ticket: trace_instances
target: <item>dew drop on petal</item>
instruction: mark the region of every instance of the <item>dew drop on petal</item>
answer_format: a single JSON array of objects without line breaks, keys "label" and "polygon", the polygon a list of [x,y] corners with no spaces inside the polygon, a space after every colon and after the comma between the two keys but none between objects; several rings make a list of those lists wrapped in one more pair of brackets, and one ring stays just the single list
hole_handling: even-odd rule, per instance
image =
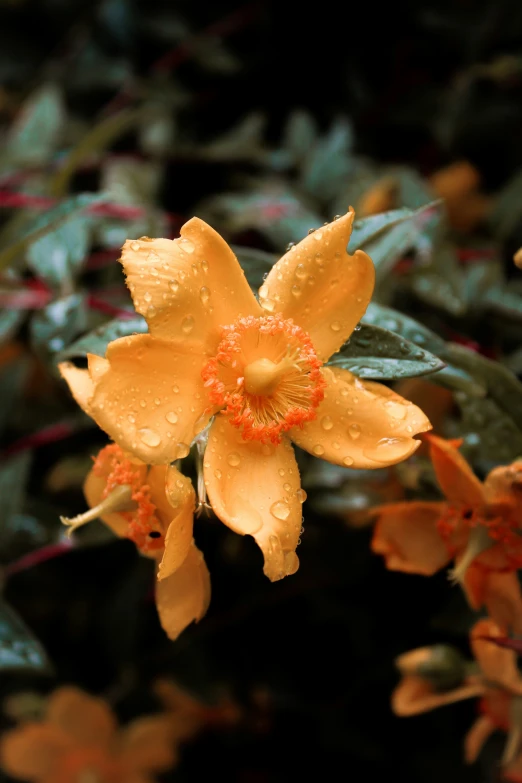
[{"label": "dew drop on petal", "polygon": [[346,466],[350,466],[353,465],[354,461],[354,459],[350,456],[346,456],[343,460],[343,464]]},{"label": "dew drop on petal", "polygon": [[324,446],[321,445],[321,444],[317,444],[313,446],[312,451],[314,455],[319,456],[323,455],[325,452]]},{"label": "dew drop on petal", "polygon": [[342,326],[340,322],[339,321],[335,321],[330,324],[330,329],[331,327],[332,331],[337,332],[341,330]]},{"label": "dew drop on petal", "polygon": [[191,333],[193,329],[195,324],[195,320],[192,316],[188,315],[182,321],[181,327],[183,332],[187,335]]},{"label": "dew drop on petal", "polygon": [[145,302],[149,303],[152,301],[152,297],[150,293],[151,292],[145,292],[144,297]]},{"label": "dew drop on petal", "polygon": [[161,440],[160,435],[156,431],[149,428],[143,428],[137,431],[142,442],[146,445],[150,447],[156,447],[160,444]]},{"label": "dew drop on petal", "polygon": [[237,467],[239,466],[241,461],[240,459],[240,455],[236,452],[232,452],[228,454],[227,459],[228,464],[232,467]]},{"label": "dew drop on petal", "polygon": [[322,428],[326,431],[328,431],[332,429],[334,425],[332,418],[329,416],[323,416],[321,420],[321,424]]},{"label": "dew drop on petal", "polygon": [[130,414],[129,413],[127,417],[129,422],[133,424],[136,420],[134,416],[135,415]]},{"label": "dew drop on petal", "polygon": [[363,454],[368,458],[378,463],[386,464],[393,460],[399,460],[409,454],[411,450],[411,439],[400,437],[387,437],[379,440],[375,446],[370,446],[362,450]]},{"label": "dew drop on petal", "polygon": [[176,384],[172,387],[172,391],[177,394],[179,391],[180,390],[178,385]]},{"label": "dew drop on petal", "polygon": [[214,475],[218,480],[222,478],[222,473],[219,469],[215,469],[217,470],[214,470]]},{"label": "dew drop on petal", "polygon": [[361,427],[358,423],[354,422],[349,425],[348,430],[350,437],[355,440],[360,437],[361,433]]},{"label": "dew drop on petal", "polygon": [[264,284],[260,287],[259,292],[259,298],[264,299],[268,298],[269,294],[269,292],[268,285]]},{"label": "dew drop on petal", "polygon": [[205,306],[208,302],[210,298],[210,291],[208,287],[204,286],[200,288],[200,299]]},{"label": "dew drop on petal", "polygon": [[318,241],[320,241],[321,240],[323,236],[323,232],[320,230],[316,230],[313,234],[313,238]]},{"label": "dew drop on petal", "polygon": [[290,512],[290,508],[288,504],[283,501],[276,501],[271,505],[270,509],[270,513],[277,519],[283,521],[289,518]]},{"label": "dew drop on petal", "polygon": [[205,260],[204,259],[201,263],[201,267],[204,272],[207,272],[209,268],[208,262]]},{"label": "dew drop on petal", "polygon": [[274,312],[276,306],[274,301],[273,301],[269,299],[262,299],[260,302],[261,307],[267,312],[271,313]]},{"label": "dew drop on petal", "polygon": [[161,402],[160,398],[156,397],[154,400],[155,405],[159,406],[161,403]]},{"label": "dew drop on petal", "polygon": [[172,424],[176,424],[178,420],[178,416],[175,412],[171,411],[167,413],[165,417],[168,422]]},{"label": "dew drop on petal", "polygon": [[302,291],[301,292],[301,287],[298,285],[296,284],[292,286],[291,291],[292,295],[297,298],[298,297],[301,295]]},{"label": "dew drop on petal", "polygon": [[179,239],[179,243],[182,249],[183,250],[187,253],[191,254],[194,252],[195,248],[194,244],[189,240],[184,238]]},{"label": "dew drop on petal", "polygon": [[177,293],[179,290],[180,285],[178,280],[174,279],[171,279],[168,284],[169,288],[173,293]]},{"label": "dew drop on petal", "polygon": [[285,474],[285,470],[283,468],[279,468],[278,472],[281,477],[283,477]]},{"label": "dew drop on petal", "polygon": [[140,250],[140,246],[139,242],[135,241],[133,241],[130,246],[133,251],[138,251]]},{"label": "dew drop on petal", "polygon": [[283,487],[286,492],[290,492],[292,488],[290,483],[286,482],[287,483],[284,483]]},{"label": "dew drop on petal", "polygon": [[143,408],[145,408],[147,404],[145,400],[141,399],[143,400],[140,400],[140,406]]},{"label": "dew drop on petal", "polygon": [[177,442],[176,458],[178,459],[182,459],[186,457],[190,452],[190,447],[187,443],[180,442],[178,444]]},{"label": "dew drop on petal", "polygon": [[296,267],[295,272],[295,276],[300,279],[304,279],[307,275],[307,273],[305,265],[301,263],[299,263]]},{"label": "dew drop on petal", "polygon": [[307,497],[307,492],[303,489],[301,488],[297,490],[296,495],[297,498],[300,503],[304,503]]}]

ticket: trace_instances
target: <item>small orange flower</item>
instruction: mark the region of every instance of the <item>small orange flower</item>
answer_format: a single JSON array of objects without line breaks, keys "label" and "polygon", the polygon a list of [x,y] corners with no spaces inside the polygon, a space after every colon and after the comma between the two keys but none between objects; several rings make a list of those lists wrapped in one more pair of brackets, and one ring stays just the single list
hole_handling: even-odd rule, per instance
[{"label": "small orange flower", "polygon": [[48,702],[45,720],[41,722],[28,722],[4,734],[1,740],[1,765],[6,772],[17,779],[37,783],[152,783],[154,774],[170,769],[176,761],[176,738],[169,715],[163,714],[141,717],[118,731],[113,713],[103,700],[89,696],[75,687],[62,687],[52,694]]},{"label": "small orange flower", "polygon": [[456,566],[452,574],[455,580],[461,583],[472,607],[478,609],[485,604],[491,615],[502,628],[512,626],[516,633],[522,632],[522,600],[516,570],[522,567],[522,538],[520,534],[522,518],[522,462],[494,469],[483,483],[475,476],[467,462],[458,451],[456,443],[428,434],[431,457],[439,485],[447,501],[435,502],[413,501],[384,505],[376,508],[377,521],[372,542],[373,551],[384,556],[389,569],[430,576],[454,559]]},{"label": "small orange flower", "polygon": [[179,742],[189,740],[205,728],[220,728],[233,726],[238,723],[241,717],[241,713],[237,705],[227,698],[215,705],[205,704],[192,696],[173,682],[168,680],[157,680],[154,690],[163,704],[166,714],[171,720],[175,736]]},{"label": "small orange flower", "polygon": [[346,250],[355,213],[350,212],[315,231],[289,250],[270,272],[256,300],[230,247],[212,228],[196,217],[183,226],[178,240],[144,238],[126,241],[121,259],[136,309],[146,318],[151,332],[119,339],[109,344],[105,358],[89,355],[87,371],[65,363],[59,367],[78,403],[120,447],[148,464],[161,465],[187,455],[191,442],[215,414],[204,459],[204,473],[209,499],[217,516],[235,532],[253,535],[264,554],[266,574],[274,581],[296,571],[299,563],[295,551],[300,535],[303,494],[291,441],[317,456],[346,467],[373,468],[394,464],[409,457],[421,443],[413,435],[431,428],[423,412],[380,384],[360,380],[347,371],[322,364],[345,343],[367,308],[374,285],[374,269],[370,258],[360,250],[350,257]]},{"label": "small orange flower", "polygon": [[210,577],[202,554],[193,543],[193,517],[195,505],[195,493],[190,481],[173,466],[147,466],[138,460],[129,458],[116,443],[101,449],[85,481],[84,492],[91,510],[72,519],[61,518],[71,531],[99,517],[119,536],[131,539],[140,552],[158,561],[158,581],[156,587],[156,603],[162,626],[170,638],[175,639],[191,622],[200,620],[207,611],[210,598]]},{"label": "small orange flower", "polygon": [[[522,677],[518,671],[515,652],[498,647],[484,638],[502,636],[502,631],[491,619],[477,621],[472,629],[470,641],[477,666],[459,661],[447,661],[445,672],[437,658],[437,648],[421,648],[401,656],[396,660],[403,677],[392,696],[392,709],[398,716],[409,716],[422,713],[441,706],[477,696],[482,697],[479,706],[481,714],[468,733],[465,740],[465,759],[468,764],[475,761],[485,741],[496,729],[509,733],[503,758],[503,765],[510,765],[519,753],[522,737]],[[453,687],[441,687],[440,673],[462,675]]]}]

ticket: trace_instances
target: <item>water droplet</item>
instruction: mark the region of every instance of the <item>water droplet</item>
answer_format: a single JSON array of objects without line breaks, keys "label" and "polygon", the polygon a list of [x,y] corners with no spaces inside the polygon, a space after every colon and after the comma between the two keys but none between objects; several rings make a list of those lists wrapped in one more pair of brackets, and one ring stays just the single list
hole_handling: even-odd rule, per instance
[{"label": "water droplet", "polygon": [[147,309],[147,315],[150,317],[154,316],[156,313],[156,308],[152,305],[150,305]]},{"label": "water droplet", "polygon": [[297,298],[301,295],[302,291],[300,286],[296,284],[294,284],[291,289],[291,292],[293,296]]},{"label": "water droplet", "polygon": [[184,238],[180,238],[179,243],[182,249],[183,250],[187,253],[191,254],[194,252],[195,248],[194,244],[189,240]]},{"label": "water droplet", "polygon": [[323,236],[323,232],[320,230],[318,230],[314,232],[314,238],[315,240],[319,241],[321,240]]},{"label": "water droplet", "polygon": [[172,391],[177,394],[180,390],[178,385],[176,384],[172,386]]},{"label": "water droplet", "polygon": [[239,466],[241,461],[240,456],[237,452],[232,452],[228,454],[227,461],[229,465],[233,467],[237,467]]},{"label": "water droplet", "polygon": [[354,459],[350,456],[346,456],[343,460],[343,464],[346,466],[350,466],[353,465],[354,461]]},{"label": "water droplet", "polygon": [[339,321],[335,321],[330,324],[330,329],[331,327],[332,331],[336,332],[340,331],[342,326],[340,322]]},{"label": "water droplet", "polygon": [[342,389],[341,387],[340,393],[343,397],[347,397],[349,394],[349,390],[347,387],[343,387]]},{"label": "water droplet", "polygon": [[287,482],[283,484],[283,487],[286,492],[290,492],[292,488],[290,483]]},{"label": "water droplet", "polygon": [[142,442],[146,445],[150,447],[156,447],[160,444],[161,440],[160,435],[156,431],[149,428],[143,428],[137,431]]},{"label": "water droplet", "polygon": [[313,446],[312,451],[314,455],[319,456],[323,455],[325,451],[324,447],[320,444],[317,444]]},{"label": "water droplet", "polygon": [[208,302],[210,298],[210,291],[208,287],[203,286],[200,290],[200,299],[205,306]]},{"label": "water droplet", "polygon": [[204,259],[201,263],[201,267],[203,272],[207,272],[209,268],[208,262],[205,260]]},{"label": "water droplet", "polygon": [[190,334],[194,328],[195,322],[194,318],[188,314],[182,321],[181,327],[184,334]]},{"label": "water droplet", "polygon": [[287,252],[291,250],[295,247],[295,243],[293,242],[289,242],[286,247],[286,250]]},{"label": "water droplet", "polygon": [[311,275],[310,275],[307,282],[309,283],[307,284],[311,286],[315,285],[316,281],[316,280],[315,276]]},{"label": "water droplet", "polygon": [[278,472],[281,477],[283,477],[285,474],[285,470],[283,468],[279,468]]},{"label": "water droplet", "polygon": [[222,473],[219,469],[215,469],[217,470],[214,470],[214,475],[218,480],[222,478]]},{"label": "water droplet", "polygon": [[305,490],[301,488],[299,488],[296,493],[297,498],[300,503],[304,503],[307,497],[307,494]]},{"label": "water droplet", "polygon": [[149,292],[145,292],[144,297],[145,302],[149,303],[152,301],[152,297],[150,293]]},{"label": "water droplet", "polygon": [[138,251],[140,250],[140,246],[139,242],[135,241],[133,241],[130,246],[133,251]]},{"label": "water droplet", "polygon": [[336,216],[335,214],[332,220],[335,221],[341,218],[341,215],[337,214]]},{"label": "water droplet", "polygon": [[332,418],[329,416],[323,416],[321,420],[321,425],[323,429],[327,431],[332,429],[334,425]]},{"label": "water droplet", "polygon": [[182,459],[186,457],[190,452],[190,447],[188,444],[181,442],[177,443],[176,455],[176,459]]},{"label": "water droplet", "polygon": [[355,440],[359,438],[361,434],[361,427],[358,423],[354,422],[349,425],[348,430],[350,437]]},{"label": "water droplet", "polygon": [[282,501],[276,501],[271,505],[270,510],[271,514],[277,519],[283,521],[289,518],[290,512],[290,507],[286,502]]},{"label": "water droplet", "polygon": [[317,230],[314,228],[310,228],[308,231],[308,233],[309,235],[315,232]]},{"label": "water droplet", "polygon": [[131,424],[135,423],[136,419],[135,419],[134,415],[130,414],[128,414],[127,419],[128,417],[128,420]]},{"label": "water droplet", "polygon": [[260,287],[259,292],[259,297],[263,299],[268,297],[269,295],[269,291],[268,286],[265,284]]},{"label": "water droplet", "polygon": [[266,311],[272,313],[275,309],[275,302],[269,299],[262,299],[260,302],[261,307]]},{"label": "water droplet", "polygon": [[176,424],[178,420],[178,416],[175,412],[171,411],[167,413],[165,417],[168,422],[172,424]]},{"label": "water droplet", "polygon": [[143,408],[145,408],[147,404],[145,400],[143,399],[141,400],[140,401],[140,406]]},{"label": "water droplet", "polygon": [[155,405],[159,406],[161,403],[161,402],[160,398],[156,397],[154,400]]},{"label": "water droplet", "polygon": [[179,289],[180,285],[178,280],[174,279],[170,279],[168,284],[169,288],[173,293],[177,293]]},{"label": "water droplet", "polygon": [[304,279],[307,275],[307,271],[305,265],[301,263],[299,263],[296,267],[295,272],[295,276],[300,279]]},{"label": "water droplet", "polygon": [[386,409],[388,414],[393,418],[398,420],[402,420],[407,416],[407,410],[408,406],[397,402],[393,400],[387,400],[384,404],[384,408]]}]

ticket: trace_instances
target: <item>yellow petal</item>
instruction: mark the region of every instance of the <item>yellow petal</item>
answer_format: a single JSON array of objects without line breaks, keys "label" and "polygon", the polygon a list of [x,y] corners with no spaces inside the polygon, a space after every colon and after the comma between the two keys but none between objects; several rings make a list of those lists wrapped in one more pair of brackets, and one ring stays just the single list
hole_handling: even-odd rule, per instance
[{"label": "yellow petal", "polygon": [[219,234],[199,218],[192,218],[181,229],[181,237],[175,240],[161,239],[127,240],[123,248],[121,260],[136,310],[146,318],[152,335],[166,339],[182,340],[200,350],[204,346],[215,346],[219,339],[219,327],[232,321],[238,316],[259,315],[261,311],[232,250]]},{"label": "yellow petal", "polygon": [[304,497],[300,484],[299,472],[292,447],[286,438],[278,445],[264,445],[256,441],[244,441],[239,430],[235,429],[223,416],[218,416],[212,426],[204,459],[205,482],[210,502],[216,515],[236,533],[253,535],[264,556],[264,572],[272,582],[294,573],[299,566],[295,550],[300,536],[302,513],[300,496]]},{"label": "yellow petal", "polygon": [[162,580],[168,577],[182,565],[186,558],[192,545],[193,535],[193,518],[195,507],[195,493],[191,481],[180,473],[175,467],[154,466],[150,469],[147,479],[151,492],[151,497],[166,533],[164,553],[158,568],[158,579]]},{"label": "yellow petal", "polygon": [[453,442],[434,435],[428,435],[430,446],[430,455],[440,488],[450,502],[471,505],[483,505],[486,500],[483,485],[475,475],[466,459],[462,456]]},{"label": "yellow petal", "polygon": [[446,565],[450,559],[447,549],[437,530],[437,522],[445,507],[444,503],[415,501],[408,501],[376,507],[372,512],[378,514],[372,542],[372,550],[377,554],[383,555],[388,569],[431,576]]},{"label": "yellow petal", "polygon": [[484,744],[489,737],[496,729],[496,727],[492,720],[486,715],[478,718],[473,724],[465,738],[464,745],[464,754],[466,763],[473,763],[477,758]]},{"label": "yellow petal", "polygon": [[108,744],[117,728],[114,716],[106,702],[101,699],[93,697],[72,686],[67,686],[58,689],[50,697],[47,710],[47,719],[49,723],[59,728],[77,742],[83,744],[104,746]]},{"label": "yellow petal", "polygon": [[[90,508],[94,508],[102,501],[104,492],[106,485],[106,477],[96,476],[92,469],[88,474],[85,481],[83,489],[86,500]],[[126,534],[128,527],[128,521],[121,513],[107,513],[99,518],[118,536],[122,538]]]},{"label": "yellow petal", "polygon": [[346,370],[335,368],[324,368],[323,372],[327,385],[324,399],[317,409],[317,418],[305,424],[302,429],[295,428],[290,431],[290,437],[298,445],[316,456],[340,465],[360,469],[372,469],[385,467],[403,461],[416,451],[421,443],[412,436],[430,429],[431,425],[422,411],[381,384],[360,380]]},{"label": "yellow petal", "polygon": [[501,637],[505,635],[492,619],[481,619],[473,626],[470,636],[470,641],[473,654],[478,663],[483,674],[490,682],[497,684],[514,693],[522,695],[522,678],[518,671],[517,664],[517,655],[515,651],[500,647],[496,644],[480,637]]},{"label": "yellow petal", "polygon": [[24,780],[38,782],[58,769],[63,757],[74,745],[73,740],[57,728],[51,725],[31,723],[3,734],[0,746],[0,756],[2,769],[14,777]]},{"label": "yellow petal", "polygon": [[190,623],[199,621],[206,613],[210,600],[210,577],[202,554],[193,543],[188,554],[181,567],[168,577],[156,583],[156,604],[161,624],[170,639],[176,639]]},{"label": "yellow petal", "polygon": [[324,361],[341,348],[365,312],[373,292],[375,275],[372,261],[364,252],[358,251],[351,257],[346,251],[352,228],[354,213],[350,210],[346,215],[309,235],[282,257],[273,267],[260,291],[260,302],[268,312],[282,313],[285,318],[291,318],[309,333],[319,357]]},{"label": "yellow petal", "polygon": [[89,408],[89,403],[94,392],[94,386],[88,369],[80,369],[70,362],[61,362],[58,366],[61,375],[68,385],[72,395],[77,404],[89,415],[92,415]]},{"label": "yellow petal", "polygon": [[468,683],[446,692],[435,692],[425,678],[414,675],[407,675],[402,680],[392,694],[391,706],[394,713],[399,716],[404,717],[425,713],[439,707],[481,695],[484,689],[482,685],[475,683]]},{"label": "yellow petal", "polygon": [[167,463],[187,454],[190,443],[209,418],[203,416],[208,401],[201,377],[202,357],[182,342],[177,343],[156,339],[146,333],[116,340],[108,345],[106,369],[96,378],[94,394],[89,406],[96,421],[122,449],[133,454],[147,464]]}]

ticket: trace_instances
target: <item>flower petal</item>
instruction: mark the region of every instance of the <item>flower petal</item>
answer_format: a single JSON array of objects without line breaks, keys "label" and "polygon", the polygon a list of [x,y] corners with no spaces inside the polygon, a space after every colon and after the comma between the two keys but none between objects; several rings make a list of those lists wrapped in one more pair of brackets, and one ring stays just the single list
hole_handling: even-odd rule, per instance
[{"label": "flower petal", "polygon": [[261,304],[267,311],[282,313],[285,318],[291,318],[309,333],[319,357],[324,361],[340,349],[364,314],[371,298],[374,286],[375,274],[373,263],[365,253],[359,250],[352,256],[347,254],[347,246],[351,234],[354,212],[350,210],[347,214],[310,234],[290,250],[274,265],[259,293]]},{"label": "flower petal", "polygon": [[91,414],[99,424],[121,448],[133,454],[147,464],[158,464],[170,462],[187,453],[187,449],[194,437],[206,423],[204,412],[208,403],[201,375],[202,357],[185,344],[156,339],[147,333],[118,339],[108,345],[106,369],[96,378],[94,394],[89,404]]},{"label": "flower petal", "polygon": [[210,577],[202,554],[193,543],[183,564],[170,576],[156,583],[156,604],[161,624],[170,639],[176,639],[190,623],[199,621],[205,614],[208,608],[210,600]]},{"label": "flower petal", "polygon": [[432,575],[445,566],[451,560],[447,549],[437,530],[437,522],[446,505],[442,503],[415,501],[384,505],[371,510],[378,515],[371,546],[373,552],[383,555],[388,569],[428,576]]},{"label": "flower petal", "polygon": [[485,605],[489,616],[506,633],[510,631],[516,634],[522,634],[522,597],[519,580],[516,572],[497,572],[487,570],[473,563],[467,570],[464,578],[463,585],[466,596],[471,607],[478,611]]},{"label": "flower petal", "polygon": [[[91,468],[86,478],[83,489],[86,500],[90,508],[93,508],[101,502],[106,485],[106,477],[96,476]],[[128,529],[128,521],[121,513],[107,513],[99,518],[118,536],[124,537]]]},{"label": "flower petal", "polygon": [[313,454],[333,463],[357,469],[376,469],[395,464],[411,456],[422,443],[413,436],[430,428],[430,423],[421,410],[381,384],[361,380],[346,370],[335,368],[323,368],[323,374],[326,381],[325,398],[318,408],[316,419],[290,431],[290,437],[296,444]]},{"label": "flower petal", "polygon": [[497,467],[489,473],[484,483],[484,489],[489,506],[510,511],[519,519],[522,515],[522,461],[518,460],[510,465]]},{"label": "flower petal", "polygon": [[93,697],[72,686],[65,686],[54,691],[49,700],[46,715],[48,723],[57,727],[78,743],[101,746],[106,746],[113,737],[116,727],[115,717],[107,703],[99,698]]},{"label": "flower petal", "polygon": [[148,473],[147,482],[151,490],[151,497],[166,530],[165,546],[163,556],[158,569],[158,579],[162,580],[168,577],[178,569],[184,562],[192,545],[193,537],[193,518],[195,507],[195,493],[190,479],[184,476],[173,466],[153,466]]},{"label": "flower petal", "polygon": [[74,746],[74,741],[57,727],[46,724],[30,723],[3,734],[0,747],[0,754],[2,769],[14,777],[30,781],[40,781],[44,776],[49,775],[56,769],[64,755]]},{"label": "flower petal", "polygon": [[466,735],[464,742],[464,755],[466,763],[473,763],[477,758],[484,744],[492,733],[495,731],[496,727],[492,720],[486,715],[478,718],[473,724],[471,728]]},{"label": "flower petal", "polygon": [[466,459],[462,456],[453,442],[431,434],[427,436],[430,446],[430,455],[440,488],[450,502],[471,505],[484,505],[486,497],[483,485],[475,475]]},{"label": "flower petal", "polygon": [[487,680],[499,685],[514,693],[522,694],[522,678],[518,671],[517,664],[517,656],[515,651],[500,647],[496,644],[481,637],[501,637],[505,635],[494,621],[488,618],[480,620],[473,626],[470,636],[470,642],[473,654]]},{"label": "flower petal", "polygon": [[131,723],[120,732],[119,743],[119,751],[122,759],[130,770],[142,772],[159,772],[170,769],[177,760],[177,749],[172,742],[175,738],[172,723],[168,716],[164,714],[140,717]]},{"label": "flower petal", "polygon": [[251,534],[264,554],[264,572],[272,582],[294,573],[298,567],[298,560],[295,552],[300,534],[302,517],[300,480],[298,467],[291,444],[286,438],[278,445],[264,445],[257,441],[244,441],[239,430],[235,428],[222,416],[218,416],[212,426],[204,460],[205,483],[214,512],[226,525],[239,534]]},{"label": "flower petal", "polygon": [[232,321],[238,316],[261,315],[261,310],[247,282],[239,263],[230,247],[218,233],[199,218],[191,218],[181,229],[181,237],[175,240],[153,239],[127,240],[123,248],[121,260],[136,310],[146,318],[152,335],[166,339],[182,340],[194,346],[214,346],[219,339],[219,327]]},{"label": "flower petal", "polygon": [[409,675],[404,677],[392,694],[391,705],[393,712],[398,716],[405,717],[424,713],[436,708],[477,696],[482,694],[484,689],[482,685],[475,683],[465,684],[447,692],[434,692],[427,680],[415,675]]},{"label": "flower petal", "polygon": [[62,377],[67,383],[74,399],[79,406],[90,416],[89,402],[94,392],[94,385],[90,374],[88,370],[78,368],[70,362],[63,362],[58,364],[58,368]]}]

